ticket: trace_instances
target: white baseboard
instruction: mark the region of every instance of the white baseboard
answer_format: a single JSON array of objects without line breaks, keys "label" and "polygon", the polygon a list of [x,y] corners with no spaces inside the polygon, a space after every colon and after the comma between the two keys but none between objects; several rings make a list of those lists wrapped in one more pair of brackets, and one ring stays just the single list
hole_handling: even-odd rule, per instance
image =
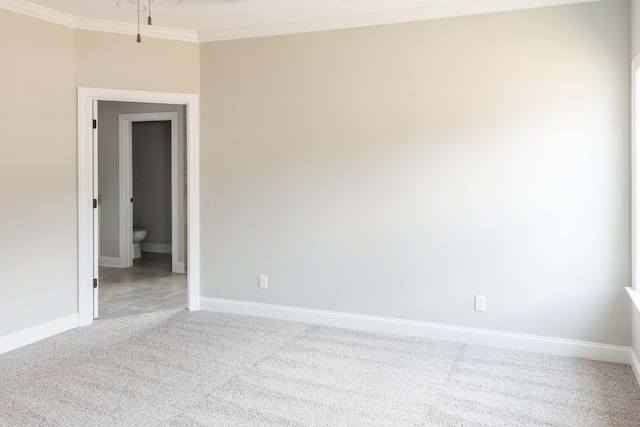
[{"label": "white baseboard", "polygon": [[175,268],[173,272],[174,273],[186,274],[185,267],[185,263],[183,262],[176,262]]},{"label": "white baseboard", "polygon": [[628,347],[513,333],[399,319],[286,306],[202,297],[200,306],[201,310],[256,316],[346,328],[421,337],[431,339],[446,340],[501,348],[520,351],[524,351],[628,364],[631,363],[631,348]]},{"label": "white baseboard", "polygon": [[145,242],[140,243],[141,251],[144,252],[160,253],[167,254],[172,254],[172,245],[170,244],[145,243]]},{"label": "white baseboard", "polygon": [[112,257],[100,256],[99,259],[99,266],[104,267],[115,267],[119,268],[121,267],[120,262],[120,258],[116,257]]},{"label": "white baseboard", "polygon": [[79,317],[77,313],[59,319],[38,325],[7,335],[0,337],[0,354],[13,350],[66,331],[75,328],[79,326]]},{"label": "white baseboard", "polygon": [[640,362],[638,359],[637,355],[633,349],[634,348],[631,348],[630,353],[630,364],[636,379],[640,387]]}]

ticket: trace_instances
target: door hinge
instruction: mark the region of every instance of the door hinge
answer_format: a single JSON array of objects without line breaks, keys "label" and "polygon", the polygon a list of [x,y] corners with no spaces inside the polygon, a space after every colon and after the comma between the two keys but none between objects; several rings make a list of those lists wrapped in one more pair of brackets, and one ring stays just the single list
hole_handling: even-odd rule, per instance
[{"label": "door hinge", "polygon": [[99,279],[95,278],[93,280],[93,287],[94,289],[98,287],[98,280]]},{"label": "door hinge", "polygon": [[133,203],[134,201],[133,197],[132,199],[131,197],[130,202]]},{"label": "door hinge", "polygon": [[92,124],[93,129],[97,129],[97,120],[95,119],[93,119]]},{"label": "door hinge", "polygon": [[95,210],[98,206],[98,201],[97,199],[93,199],[93,207]]}]

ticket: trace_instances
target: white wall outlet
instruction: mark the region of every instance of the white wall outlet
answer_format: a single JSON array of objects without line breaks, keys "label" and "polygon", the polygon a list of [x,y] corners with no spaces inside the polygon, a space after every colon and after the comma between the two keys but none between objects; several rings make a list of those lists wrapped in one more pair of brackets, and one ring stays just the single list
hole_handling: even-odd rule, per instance
[{"label": "white wall outlet", "polygon": [[485,312],[486,310],[486,297],[484,296],[475,296],[475,310],[481,312]]},{"label": "white wall outlet", "polygon": [[267,275],[260,275],[259,280],[259,284],[260,288],[265,289],[267,289],[268,285],[268,279]]}]

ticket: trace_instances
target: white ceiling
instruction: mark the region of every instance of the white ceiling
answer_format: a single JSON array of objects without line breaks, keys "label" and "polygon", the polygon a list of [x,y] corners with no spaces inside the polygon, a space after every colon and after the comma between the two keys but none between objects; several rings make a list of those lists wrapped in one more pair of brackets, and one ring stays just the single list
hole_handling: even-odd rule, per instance
[{"label": "white ceiling", "polygon": [[[141,14],[142,35],[190,41],[211,41],[358,27],[520,9],[597,1],[602,0],[183,0],[180,6],[159,6],[152,2],[153,27],[146,27],[147,11]],[[117,0],[0,0],[0,7],[24,13],[72,27],[129,34],[135,34],[136,13],[124,11],[117,7]],[[149,0],[139,0],[147,6]]]}]

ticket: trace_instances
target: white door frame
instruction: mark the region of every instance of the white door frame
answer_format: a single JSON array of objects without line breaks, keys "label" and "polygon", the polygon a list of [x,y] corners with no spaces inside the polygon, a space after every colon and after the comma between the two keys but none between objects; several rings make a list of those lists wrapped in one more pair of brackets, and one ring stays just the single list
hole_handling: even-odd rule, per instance
[{"label": "white door frame", "polygon": [[133,196],[132,161],[132,125],[136,122],[161,121],[171,121],[171,229],[172,273],[185,273],[184,262],[178,263],[179,248],[178,243],[178,234],[181,228],[178,222],[178,192],[180,175],[178,168],[178,112],[159,112],[154,113],[119,114],[119,149],[120,153],[119,170],[120,183],[119,224],[119,248],[120,266],[125,267],[133,266],[133,245],[132,241],[133,213],[131,200]]},{"label": "white door frame", "polygon": [[640,130],[637,125],[640,124],[640,55],[637,55],[632,62],[632,103],[631,124],[632,132],[631,155],[631,244],[632,283],[631,287],[637,291],[640,291],[640,251],[638,247],[639,241],[638,234],[640,231],[640,219],[638,207],[640,200],[640,186],[638,182],[640,163],[640,146],[639,148]]},{"label": "white door frame", "polygon": [[632,129],[631,160],[631,229],[632,247],[631,245],[632,260],[632,283],[631,287],[640,292],[640,211],[639,207],[640,199],[640,129],[638,125],[640,124],[640,55],[637,55],[632,62],[632,104],[631,125]]},{"label": "white door frame", "polygon": [[[91,140],[92,152],[93,169],[92,186],[93,194],[96,195],[93,201],[92,223],[97,225],[93,227],[92,237],[93,247],[92,245],[93,255],[92,260],[93,264],[92,269],[93,278],[92,289],[94,289],[92,303],[94,317],[98,317],[98,311],[99,307],[98,294],[96,290],[99,274],[99,259],[100,237],[99,227],[100,223],[100,207],[97,199],[99,199],[98,178],[98,131],[97,126],[92,126],[92,142]],[[92,117],[97,117],[98,113],[98,100],[91,100],[92,108]]]},{"label": "white door frame", "polygon": [[127,90],[78,87],[78,298],[79,326],[92,325],[94,318],[94,302],[93,279],[97,278],[94,274],[94,215],[93,200],[98,198],[94,191],[94,159],[93,136],[93,101],[111,101],[177,104],[186,106],[187,128],[187,195],[188,251],[189,261],[188,284],[188,307],[189,311],[200,310],[200,191],[200,168],[199,159],[200,147],[199,123],[200,116],[199,97],[195,94],[133,91]]}]

